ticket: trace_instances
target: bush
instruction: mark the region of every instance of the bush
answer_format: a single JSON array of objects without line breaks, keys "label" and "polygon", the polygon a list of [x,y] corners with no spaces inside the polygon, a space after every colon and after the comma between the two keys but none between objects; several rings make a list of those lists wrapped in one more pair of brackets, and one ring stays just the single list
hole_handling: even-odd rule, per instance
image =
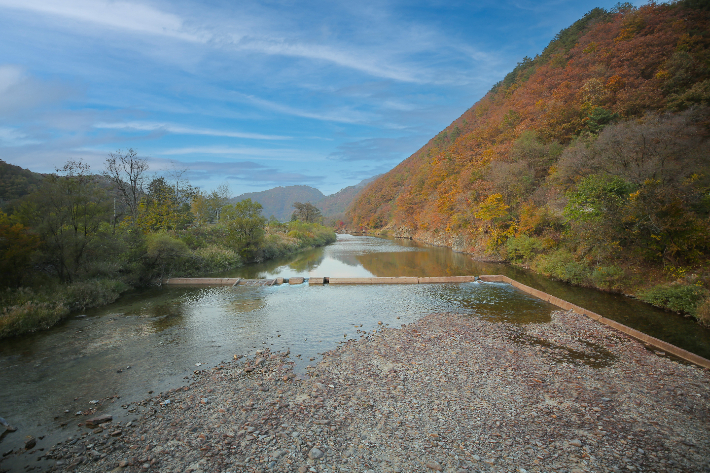
[{"label": "bush", "polygon": [[83,310],[87,308],[108,304],[116,300],[122,292],[126,291],[129,287],[121,281],[106,279],[95,279],[64,285],[53,285],[45,286],[39,291],[26,288],[5,291],[0,297],[0,338],[17,335],[51,327],[63,319],[74,310]]},{"label": "bush", "polygon": [[613,265],[611,266],[598,266],[592,271],[591,278],[592,281],[596,287],[608,290],[618,290],[623,288],[626,277],[625,271],[621,268]]},{"label": "bush", "polygon": [[69,314],[70,310],[60,302],[56,303],[48,302],[27,302],[21,305],[17,305],[3,308],[0,314],[0,338],[18,335],[35,331],[39,329],[45,329],[49,328],[57,323]]},{"label": "bush", "polygon": [[524,235],[510,238],[506,241],[507,256],[511,261],[522,262],[531,260],[540,252],[544,249],[544,244],[540,239]]},{"label": "bush", "polygon": [[193,253],[203,261],[202,267],[205,272],[215,272],[226,271],[230,269],[238,267],[242,265],[242,261],[240,257],[234,250],[214,245],[212,245],[198,249]]},{"label": "bush", "polygon": [[563,250],[559,250],[552,253],[538,256],[533,263],[533,269],[543,274],[572,284],[581,285],[586,285],[590,279],[591,275],[591,269],[583,264],[575,261],[574,257],[569,251]]},{"label": "bush", "polygon": [[63,298],[63,304],[71,310],[83,310],[87,308],[94,307],[107,304],[115,301],[121,293],[129,289],[127,285],[120,281],[107,279],[97,279],[73,283],[63,287],[64,293],[59,296]]},{"label": "bush", "polygon": [[640,299],[655,306],[676,312],[686,314],[697,317],[700,304],[709,294],[708,290],[700,286],[692,285],[672,284],[674,285],[657,286],[643,292],[639,296]]}]

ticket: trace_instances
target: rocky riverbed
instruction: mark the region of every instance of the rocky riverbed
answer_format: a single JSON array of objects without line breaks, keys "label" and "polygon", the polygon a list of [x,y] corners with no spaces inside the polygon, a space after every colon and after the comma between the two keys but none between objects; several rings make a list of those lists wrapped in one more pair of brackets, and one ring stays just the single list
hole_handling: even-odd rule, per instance
[{"label": "rocky riverbed", "polygon": [[[195,373],[195,380],[189,385],[125,407],[134,418],[121,422],[96,419],[82,435],[41,451],[36,446],[10,454],[26,456],[28,469],[39,460],[53,471],[186,472],[294,471],[303,472],[428,472],[433,471],[464,472],[710,471],[710,371],[676,361],[589,319],[570,312],[554,312],[550,323],[518,325],[453,314],[432,314],[399,329],[386,328],[343,344],[329,353],[303,377],[294,374],[288,354],[261,351],[248,360],[237,360]],[[116,403],[104,409],[106,415],[122,408]]]}]

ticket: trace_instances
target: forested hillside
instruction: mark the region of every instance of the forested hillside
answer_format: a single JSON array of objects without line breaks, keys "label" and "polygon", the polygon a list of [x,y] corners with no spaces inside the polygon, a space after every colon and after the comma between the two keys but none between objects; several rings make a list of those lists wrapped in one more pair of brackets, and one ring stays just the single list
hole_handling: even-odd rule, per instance
[{"label": "forested hillside", "polygon": [[688,1],[671,4],[651,4],[638,8],[622,4],[612,11],[596,8],[568,28],[560,32],[538,57],[525,59],[474,106],[403,163],[370,185],[351,206],[349,214],[355,224],[372,230],[381,228],[476,255],[480,258],[512,261],[569,282],[637,294],[649,302],[710,320],[708,259],[710,255],[710,16],[707,2]]},{"label": "forested hillside", "polygon": [[28,194],[36,189],[42,181],[42,175],[6,162],[0,159],[0,209],[11,201]]}]

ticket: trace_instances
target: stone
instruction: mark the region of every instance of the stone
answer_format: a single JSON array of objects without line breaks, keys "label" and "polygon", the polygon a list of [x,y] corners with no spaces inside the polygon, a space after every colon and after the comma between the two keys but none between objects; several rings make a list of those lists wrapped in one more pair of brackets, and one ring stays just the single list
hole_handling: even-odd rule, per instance
[{"label": "stone", "polygon": [[86,426],[92,428],[96,427],[100,424],[112,421],[112,419],[113,419],[111,415],[101,415],[85,421]]},{"label": "stone", "polygon": [[426,463],[426,467],[433,470],[438,471],[443,471],[443,466],[439,463],[436,461],[427,461]]},{"label": "stone", "polygon": [[582,446],[582,442],[578,439],[574,439],[569,442],[569,445],[577,447],[581,447]]},{"label": "stone", "polygon": [[319,449],[315,447],[314,447],[308,452],[308,457],[312,459],[318,459],[323,457],[324,453]]},{"label": "stone", "polygon": [[296,285],[301,284],[304,282],[304,278],[302,277],[290,277],[288,280],[289,284],[292,285]]},{"label": "stone", "polygon": [[24,448],[27,450],[34,448],[36,445],[36,439],[33,437],[29,437],[25,440],[24,444]]}]

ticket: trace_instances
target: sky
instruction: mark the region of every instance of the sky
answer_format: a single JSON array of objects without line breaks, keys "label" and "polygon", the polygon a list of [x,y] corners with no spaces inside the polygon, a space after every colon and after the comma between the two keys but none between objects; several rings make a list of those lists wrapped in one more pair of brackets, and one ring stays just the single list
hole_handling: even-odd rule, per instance
[{"label": "sky", "polygon": [[191,183],[208,192],[226,183],[232,195],[290,185],[310,185],[327,195],[393,168],[466,111],[525,56],[535,57],[557,33],[595,7],[612,8],[616,1],[563,0],[399,1],[218,0],[212,1],[0,0],[0,159],[38,172],[52,172],[69,160],[83,160],[96,173],[102,172],[107,155],[132,149],[148,161],[153,174],[183,171]]}]

